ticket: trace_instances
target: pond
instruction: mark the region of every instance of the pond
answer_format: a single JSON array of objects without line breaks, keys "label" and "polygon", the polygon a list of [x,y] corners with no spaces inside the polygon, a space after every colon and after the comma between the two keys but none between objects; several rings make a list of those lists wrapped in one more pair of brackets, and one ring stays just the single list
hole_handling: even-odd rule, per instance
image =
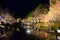
[{"label": "pond", "polygon": [[60,40],[60,34],[53,33],[49,33],[49,35],[47,39],[44,40]]}]

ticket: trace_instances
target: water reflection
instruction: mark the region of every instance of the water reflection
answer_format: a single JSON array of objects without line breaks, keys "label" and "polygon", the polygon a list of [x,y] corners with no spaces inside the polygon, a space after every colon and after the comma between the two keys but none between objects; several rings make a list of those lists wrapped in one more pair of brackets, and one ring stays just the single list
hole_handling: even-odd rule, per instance
[{"label": "water reflection", "polygon": [[57,40],[60,40],[60,36],[57,36]]},{"label": "water reflection", "polygon": [[51,34],[50,32],[48,39],[46,40],[58,40],[56,39],[57,35],[55,34]]},{"label": "water reflection", "polygon": [[53,33],[49,33],[49,35],[47,39],[45,40],[60,40],[60,35],[55,33],[51,34]]}]

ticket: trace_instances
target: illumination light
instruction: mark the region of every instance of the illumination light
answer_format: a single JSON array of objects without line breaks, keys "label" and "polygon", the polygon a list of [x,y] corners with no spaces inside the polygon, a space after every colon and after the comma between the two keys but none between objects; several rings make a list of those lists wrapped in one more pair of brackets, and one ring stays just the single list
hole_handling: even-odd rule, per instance
[{"label": "illumination light", "polygon": [[60,30],[57,30],[58,33],[60,33]]},{"label": "illumination light", "polygon": [[32,32],[28,29],[26,32],[27,32],[28,34]]}]

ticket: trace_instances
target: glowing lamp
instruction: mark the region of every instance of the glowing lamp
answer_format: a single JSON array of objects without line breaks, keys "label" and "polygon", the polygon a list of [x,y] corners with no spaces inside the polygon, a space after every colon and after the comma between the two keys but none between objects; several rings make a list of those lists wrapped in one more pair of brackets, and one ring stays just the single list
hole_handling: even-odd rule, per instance
[{"label": "glowing lamp", "polygon": [[26,32],[27,32],[28,34],[32,32],[28,29]]}]

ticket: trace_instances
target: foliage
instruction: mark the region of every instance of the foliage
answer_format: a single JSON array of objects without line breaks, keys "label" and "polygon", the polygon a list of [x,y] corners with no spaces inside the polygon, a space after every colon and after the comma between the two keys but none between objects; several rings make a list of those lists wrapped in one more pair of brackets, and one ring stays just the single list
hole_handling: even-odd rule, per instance
[{"label": "foliage", "polygon": [[25,16],[26,19],[32,16],[32,12],[31,12]]},{"label": "foliage", "polygon": [[29,12],[28,15],[27,14],[25,18],[27,18],[33,16],[40,15],[41,13],[46,14],[48,13],[49,7],[47,4],[39,4],[34,11]]},{"label": "foliage", "polygon": [[46,27],[44,26],[40,26],[41,31],[46,31]]},{"label": "foliage", "polygon": [[40,8],[42,12],[42,13],[47,14],[49,10],[49,6],[46,4],[40,6],[42,7]]},{"label": "foliage", "polygon": [[56,4],[56,0],[50,0],[50,4],[52,5]]}]

